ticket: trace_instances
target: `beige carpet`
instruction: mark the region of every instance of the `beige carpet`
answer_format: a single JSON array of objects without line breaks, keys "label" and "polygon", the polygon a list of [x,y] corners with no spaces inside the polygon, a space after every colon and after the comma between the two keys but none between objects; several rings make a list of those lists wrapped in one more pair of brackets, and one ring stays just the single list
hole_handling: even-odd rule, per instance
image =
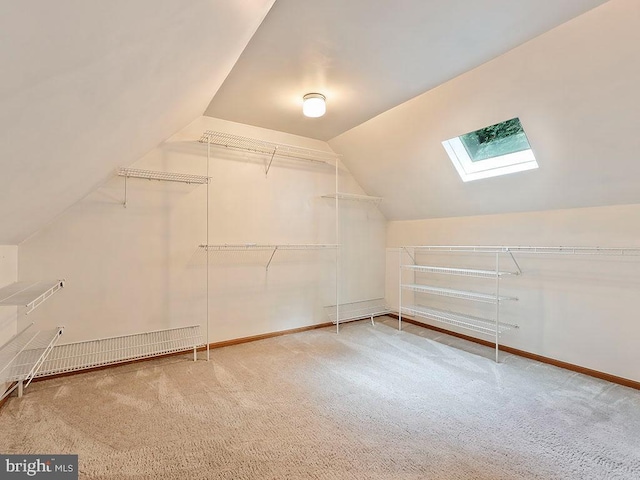
[{"label": "beige carpet", "polygon": [[[391,318],[373,327],[366,322],[348,323],[337,336],[331,329],[316,330],[212,351],[212,362],[189,362],[189,356],[174,357],[33,384],[22,399],[12,398],[0,412],[0,453],[79,453],[81,478],[94,479],[493,479],[640,479],[640,392],[509,355],[500,366],[492,362],[490,350],[410,325],[400,333]],[[453,341],[468,351],[446,346]]]}]

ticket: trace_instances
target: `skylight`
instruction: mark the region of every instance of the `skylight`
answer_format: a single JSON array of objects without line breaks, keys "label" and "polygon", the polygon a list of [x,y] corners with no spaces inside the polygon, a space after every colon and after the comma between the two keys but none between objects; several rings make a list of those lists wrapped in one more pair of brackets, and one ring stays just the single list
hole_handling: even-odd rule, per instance
[{"label": "skylight", "polygon": [[509,120],[474,131],[442,142],[444,147],[454,166],[464,182],[524,171],[539,168],[523,128],[518,117]]}]

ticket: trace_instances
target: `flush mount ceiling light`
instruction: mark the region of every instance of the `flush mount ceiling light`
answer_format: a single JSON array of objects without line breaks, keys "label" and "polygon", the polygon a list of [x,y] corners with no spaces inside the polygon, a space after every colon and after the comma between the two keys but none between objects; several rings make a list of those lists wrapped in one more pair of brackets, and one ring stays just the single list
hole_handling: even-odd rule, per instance
[{"label": "flush mount ceiling light", "polygon": [[323,116],[326,112],[326,99],[324,95],[317,93],[310,93],[303,96],[303,114],[308,117],[315,118]]}]

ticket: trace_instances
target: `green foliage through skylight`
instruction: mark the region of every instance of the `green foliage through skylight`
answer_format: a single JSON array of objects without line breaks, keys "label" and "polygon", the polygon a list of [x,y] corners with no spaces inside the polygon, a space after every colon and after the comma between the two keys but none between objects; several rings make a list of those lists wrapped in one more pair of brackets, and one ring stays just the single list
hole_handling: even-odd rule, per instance
[{"label": "green foliage through skylight", "polygon": [[531,148],[525,133],[518,118],[515,118],[493,125],[462,135],[459,137],[468,153],[472,162],[476,162],[521,151],[527,150]]}]

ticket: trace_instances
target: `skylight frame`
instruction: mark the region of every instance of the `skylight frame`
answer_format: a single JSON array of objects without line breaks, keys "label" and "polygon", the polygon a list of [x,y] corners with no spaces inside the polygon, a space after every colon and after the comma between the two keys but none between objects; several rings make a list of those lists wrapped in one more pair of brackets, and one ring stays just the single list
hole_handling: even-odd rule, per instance
[{"label": "skylight frame", "polygon": [[465,134],[441,142],[444,148],[462,180],[465,182],[494,177],[536,169],[540,167],[531,148],[503,155],[492,157],[474,162],[470,156],[460,137],[467,134]]}]

